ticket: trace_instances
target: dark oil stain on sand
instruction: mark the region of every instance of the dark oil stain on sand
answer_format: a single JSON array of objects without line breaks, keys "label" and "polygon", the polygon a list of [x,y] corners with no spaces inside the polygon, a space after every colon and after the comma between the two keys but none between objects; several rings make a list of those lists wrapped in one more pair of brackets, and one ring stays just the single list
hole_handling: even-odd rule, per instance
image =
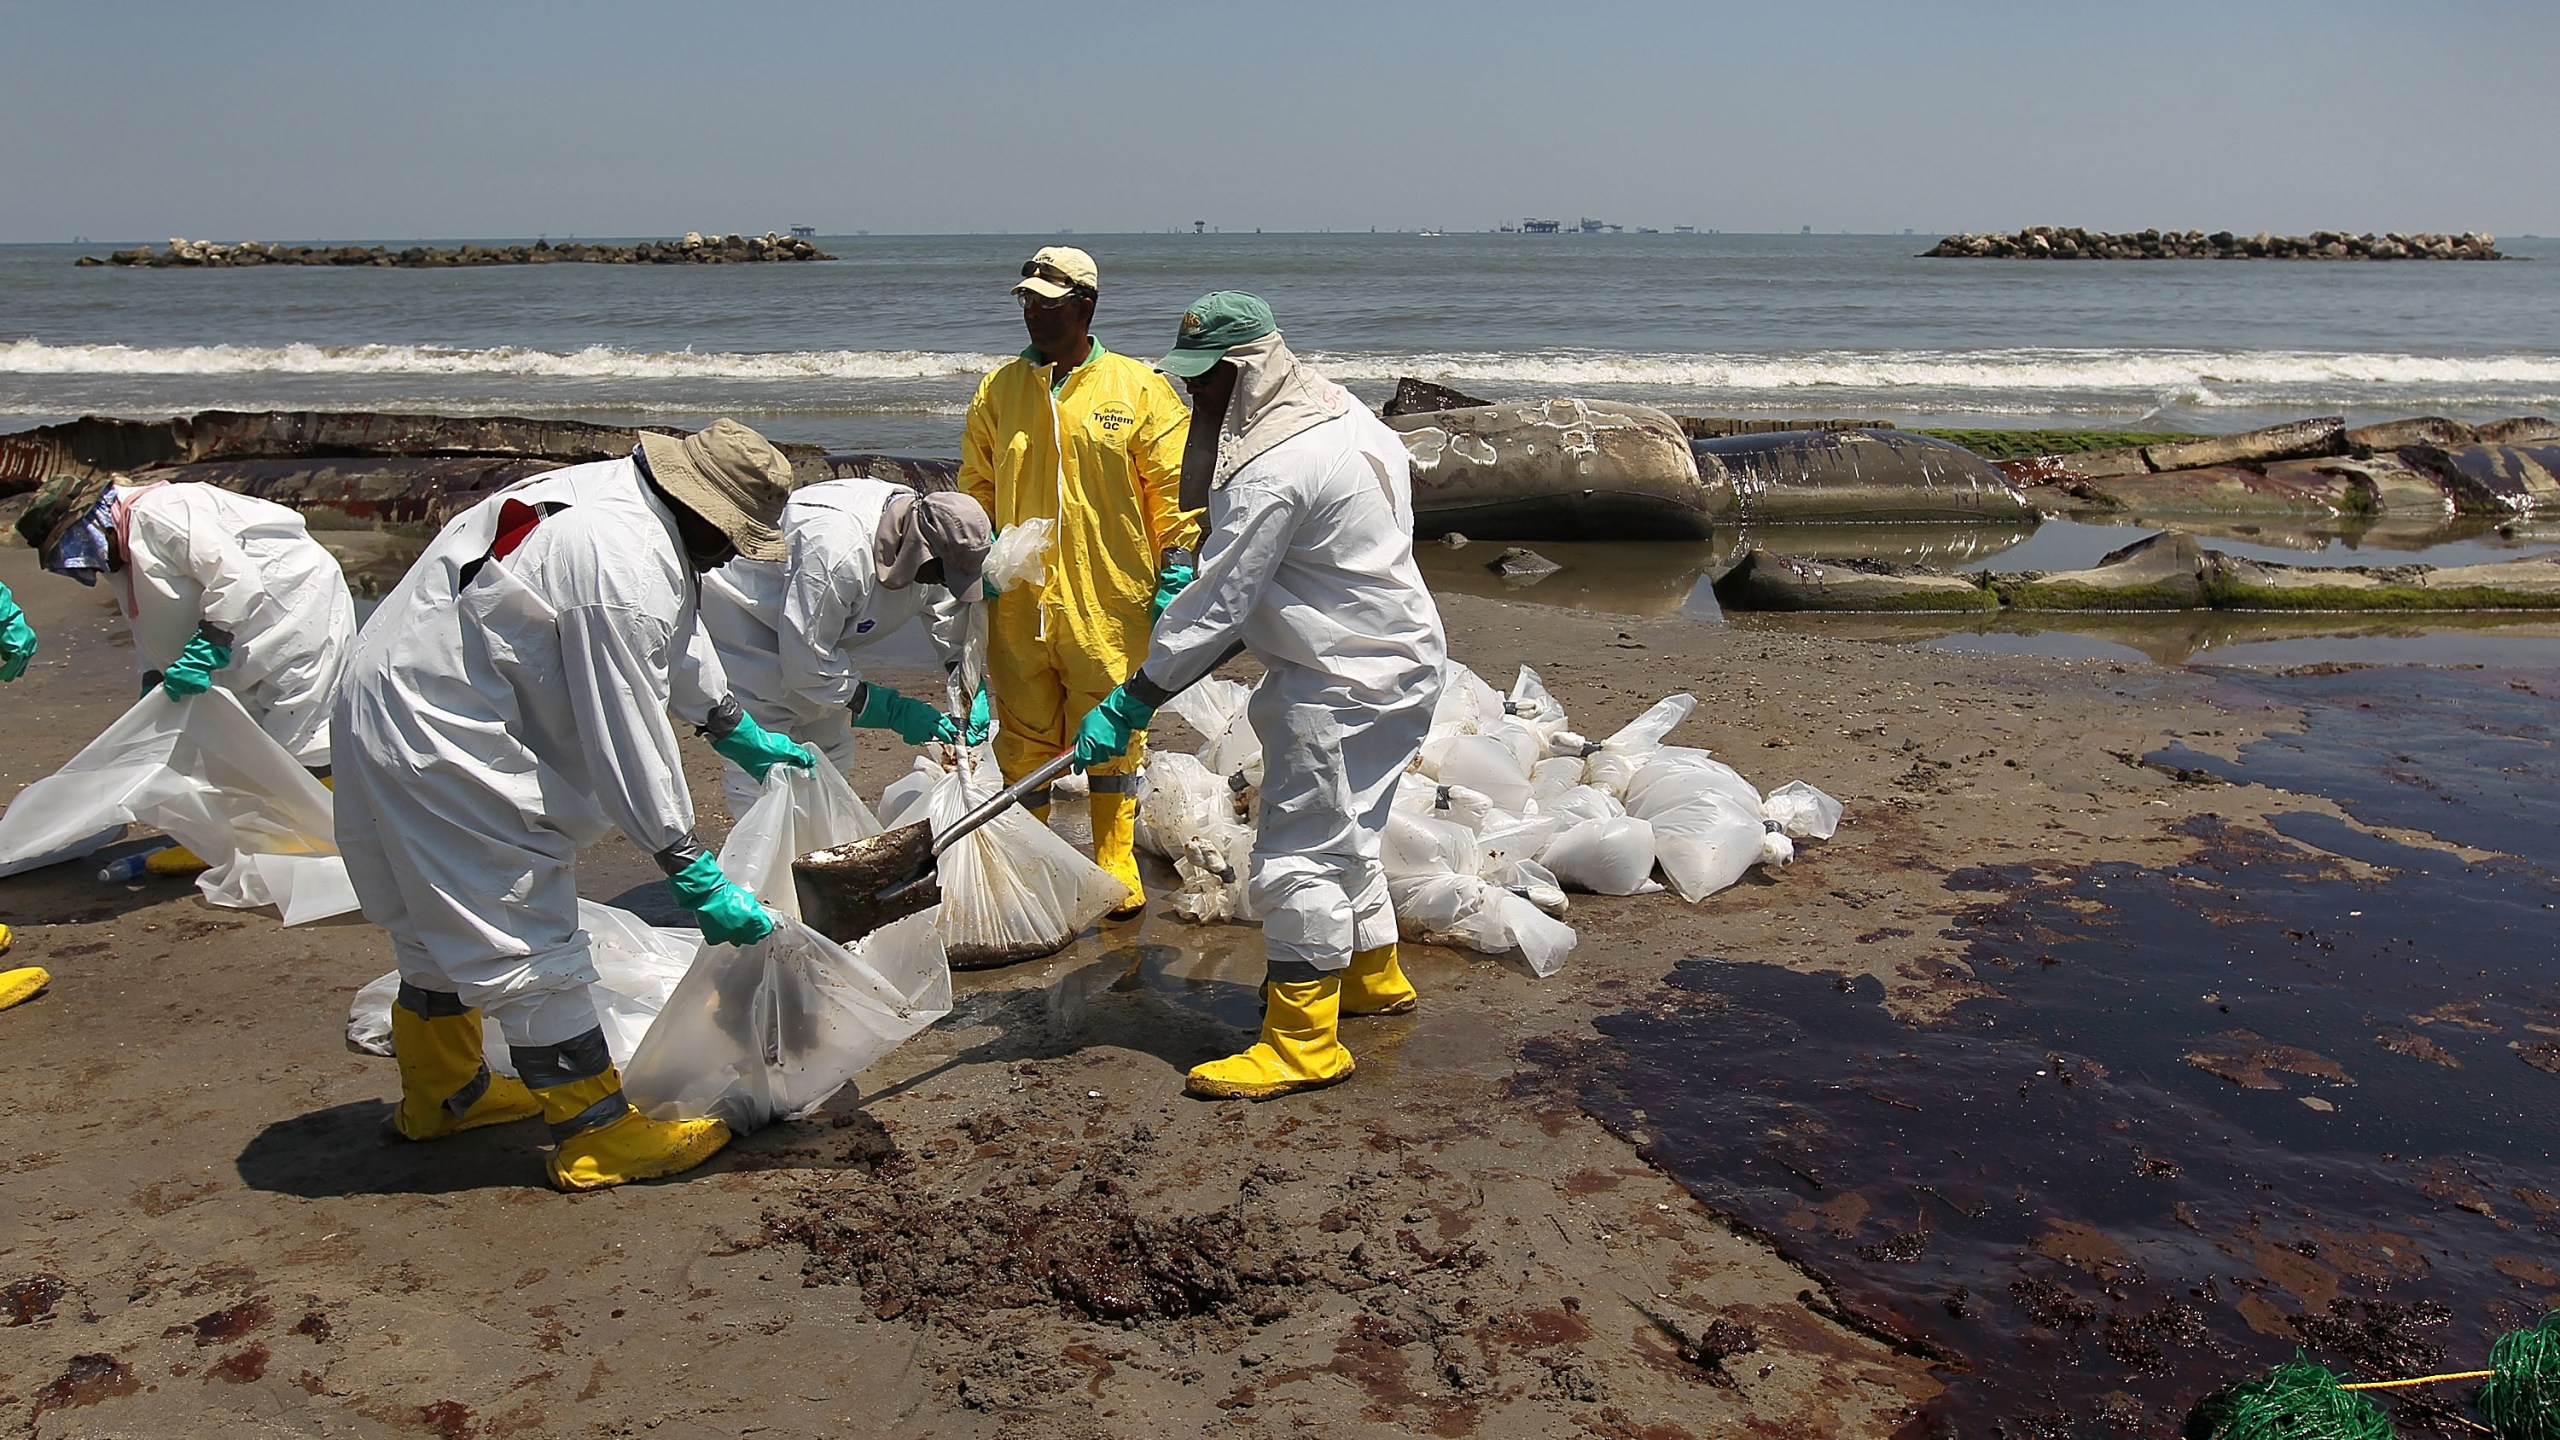
[{"label": "dark oil stain on sand", "polygon": [[[1950,1389],[1910,1426],[1909,1434],[2020,1437],[2172,1433],[2205,1391],[2303,1351],[2363,1379],[2482,1367],[2494,1336],[2560,1305],[2560,845],[2560,688],[2547,673],[2374,670],[2230,680],[2243,699],[2305,708],[2304,730],[2250,744],[2237,763],[2184,751],[2152,758],[2334,799],[2359,820],[2499,852],[2485,863],[2378,840],[2326,815],[2275,815],[2283,841],[2206,821],[2197,858],[2175,869],[1980,867],[1955,874],[1972,970],[1996,992],[1916,1028],[1885,1013],[1878,985],[1703,957],[1682,963],[1655,1008],[1606,1019],[1583,1101],[1709,1204],[1829,1280],[1843,1304],[1940,1360]],[[2467,1386],[2436,1386],[2392,1401],[2404,1433],[2458,1434]]]}]

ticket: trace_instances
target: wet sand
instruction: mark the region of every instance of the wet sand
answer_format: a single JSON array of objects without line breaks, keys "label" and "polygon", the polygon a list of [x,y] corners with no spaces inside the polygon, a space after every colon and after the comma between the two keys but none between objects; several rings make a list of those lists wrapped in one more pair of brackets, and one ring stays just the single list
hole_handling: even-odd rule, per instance
[{"label": "wet sand", "polygon": [[[1972,991],[1951,875],[1972,866],[2165,868],[2195,853],[2199,816],[2258,827],[2276,792],[2194,784],[2141,758],[2174,740],[2220,755],[2290,718],[2277,706],[2219,709],[2201,676],[2136,665],[1907,649],[1835,637],[1580,613],[1455,594],[1444,601],[1456,655],[1496,679],[1532,662],[1584,729],[1603,732],[1675,688],[1703,701],[1675,742],[1712,747],[1764,787],[1803,777],[1848,803],[1840,836],[1693,908],[1667,896],[1576,899],[1581,948],[1545,982],[1476,955],[1408,946],[1422,1013],[1345,1027],[1362,1068],[1345,1086],[1262,1106],[1183,1099],[1182,1070],[1234,1048],[1254,1016],[1255,934],[1149,917],[1090,936],[1052,960],[959,977],[957,1012],[862,1077],[819,1118],[750,1136],[693,1178],[571,1199],[541,1189],[532,1123],[411,1147],[375,1138],[398,1082],[392,1065],[342,1048],[348,996],[389,964],[381,936],[355,920],[282,931],[270,917],[211,909],[181,882],[102,886],[83,865],[0,882],[0,916],[20,928],[14,961],[51,967],[51,992],[0,1017],[0,1324],[0,1416],[37,1434],[1150,1436],[1188,1433],[1637,1437],[1891,1434],[1941,1390],[1925,1359],[1846,1319],[1823,1285],[1762,1241],[1722,1223],[1645,1160],[1641,1095],[1614,1132],[1583,1113],[1582,1077],[1538,1059],[1592,1039],[1599,1021],[1673,1003],[1666,979],[1690,956],[1746,958],[1873,987],[1893,1015],[1935,1016]],[[0,794],[47,774],[130,701],[133,686],[106,597],[40,575],[24,549],[0,561],[48,647],[5,701],[15,743],[0,761]],[[654,867],[618,840],[589,855],[581,888],[598,899],[653,885]],[[868,797],[905,765],[884,748],[854,778]],[[717,796],[708,749],[688,745],[697,795]]]}]

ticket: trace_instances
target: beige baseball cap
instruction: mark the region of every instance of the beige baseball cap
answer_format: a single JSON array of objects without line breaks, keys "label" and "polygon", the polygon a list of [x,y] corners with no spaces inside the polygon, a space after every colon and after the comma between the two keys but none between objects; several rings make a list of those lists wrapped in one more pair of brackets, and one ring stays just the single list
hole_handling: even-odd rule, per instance
[{"label": "beige baseball cap", "polygon": [[797,481],[790,461],[764,437],[735,419],[723,417],[701,432],[681,438],[645,431],[640,438],[650,475],[658,485],[728,537],[742,558],[765,561],[783,561],[788,553],[779,526],[781,511]]},{"label": "beige baseball cap", "polygon": [[1098,293],[1098,270],[1091,256],[1083,250],[1071,247],[1047,247],[1038,251],[1021,269],[1022,280],[1012,289],[1015,294],[1030,294],[1049,299],[1060,298],[1080,290],[1089,294]]}]

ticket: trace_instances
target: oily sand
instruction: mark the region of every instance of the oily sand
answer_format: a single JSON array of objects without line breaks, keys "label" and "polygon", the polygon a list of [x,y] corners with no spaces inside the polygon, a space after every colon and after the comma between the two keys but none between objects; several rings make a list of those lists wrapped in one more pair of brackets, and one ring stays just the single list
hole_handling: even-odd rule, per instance
[{"label": "oily sand", "polygon": [[[0,1023],[0,1425],[31,1435],[1130,1436],[1886,1436],[1938,1387],[1926,1363],[1844,1319],[1812,1276],[1709,1214],[1573,1103],[1577,1079],[1524,1061],[1524,1042],[1589,1037],[1594,1016],[1645,1006],[1675,961],[1708,952],[1882,978],[1891,1006],[1922,1015],[1971,984],[1943,876],[1972,863],[2172,862],[2190,845],[2173,827],[2205,809],[2253,818],[2252,791],[2188,784],[2139,760],[2173,735],[2219,750],[2287,717],[2216,709],[2208,682],[2175,670],[1952,653],[1449,598],[1454,653],[1499,683],[1533,663],[1584,730],[1602,734],[1679,688],[1703,701],[1675,741],[1712,747],[1765,787],[1804,777],[1848,803],[1840,836],[1693,908],[1669,896],[1576,899],[1581,948],[1547,981],[1480,956],[1409,945],[1421,1012],[1346,1026],[1361,1067],[1348,1084],[1266,1105],[1184,1099],[1182,1071],[1234,1048],[1256,1017],[1259,946],[1250,929],[1187,927],[1160,912],[1089,936],[1053,959],[960,976],[957,1012],[863,1076],[819,1117],[749,1136],[692,1178],[570,1199],[539,1186],[540,1126],[522,1123],[421,1147],[379,1140],[395,1067],[343,1048],[348,997],[390,963],[382,936],[355,919],[285,930],[269,915],[212,909],[184,882],[102,885],[86,864],[0,881],[0,916],[19,928],[14,962],[48,965],[53,986]],[[6,697],[0,795],[48,773],[131,701],[133,667],[106,596],[39,575],[26,550],[0,555],[47,648]],[[650,864],[618,840],[591,853],[582,888],[600,899],[654,884]],[[871,797],[903,764],[883,747],[855,781]],[[689,744],[698,796],[719,795],[708,751]]]}]

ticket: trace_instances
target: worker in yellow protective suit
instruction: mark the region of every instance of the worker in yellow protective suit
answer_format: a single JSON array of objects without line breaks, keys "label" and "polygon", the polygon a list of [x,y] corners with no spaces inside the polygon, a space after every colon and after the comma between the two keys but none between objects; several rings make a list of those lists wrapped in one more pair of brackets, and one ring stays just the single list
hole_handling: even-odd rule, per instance
[{"label": "worker in yellow protective suit", "polygon": [[[1089,333],[1098,298],[1098,271],[1089,254],[1069,247],[1050,247],[1026,262],[1016,287],[1031,345],[983,381],[968,410],[958,485],[985,507],[998,532],[1043,517],[1058,523],[1044,586],[1019,586],[994,598],[989,619],[988,687],[996,720],[995,754],[1007,779],[1020,778],[1069,746],[1074,722],[1134,673],[1146,651],[1152,620],[1192,577],[1200,513],[1181,509],[1180,478],[1190,413],[1169,382],[1144,362],[1111,353]],[[1135,784],[1144,750],[1134,744],[1129,752],[1090,771],[1094,858],[1130,892],[1111,917],[1126,918],[1143,910],[1144,896],[1134,854]],[[1045,820],[1049,806],[1045,790],[1025,802]]]}]

